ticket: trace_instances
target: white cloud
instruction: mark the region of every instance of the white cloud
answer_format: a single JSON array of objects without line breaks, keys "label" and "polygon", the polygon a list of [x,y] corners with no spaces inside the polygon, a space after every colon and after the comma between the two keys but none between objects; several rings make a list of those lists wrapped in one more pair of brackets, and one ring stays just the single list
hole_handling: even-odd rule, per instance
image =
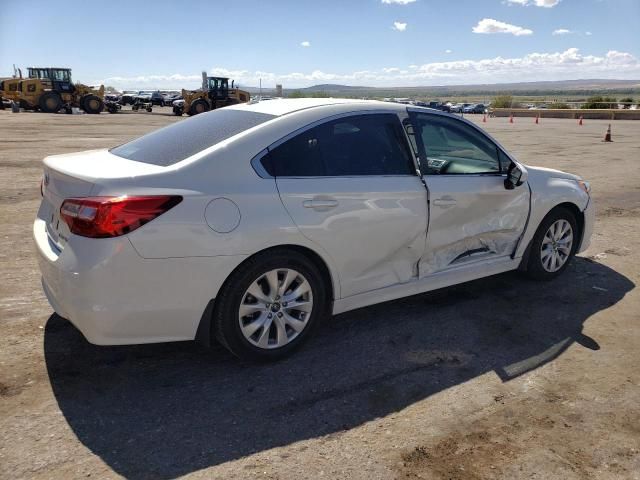
[{"label": "white cloud", "polygon": [[532,30],[503,22],[489,18],[484,18],[478,22],[478,24],[471,30],[475,33],[486,34],[505,33],[512,34],[516,36],[521,36],[534,34]]},{"label": "white cloud", "polygon": [[407,27],[407,23],[399,22],[397,21],[393,23],[393,25],[392,29],[399,31],[405,31]]},{"label": "white cloud", "polygon": [[452,50],[451,49],[447,49],[446,48],[445,53],[448,54],[452,53]]},{"label": "white cloud", "polygon": [[550,8],[554,7],[560,3],[560,0],[534,0],[535,5],[538,7]]},{"label": "white cloud", "polygon": [[[351,85],[384,86],[413,86],[491,83],[522,81],[523,77],[530,81],[594,78],[640,79],[640,59],[629,53],[612,50],[603,56],[584,55],[575,47],[561,52],[547,53],[530,53],[521,57],[509,58],[498,57],[475,60],[460,60],[411,65],[405,68],[391,67],[374,70],[363,70],[347,73],[334,73],[321,71],[284,73],[216,68],[210,69],[210,74],[232,78],[242,86],[257,86],[261,78],[263,86],[281,83],[288,89],[323,83],[335,83]],[[167,76],[159,75],[103,78],[92,83],[110,85],[120,89],[150,89],[199,88],[201,75],[184,75],[176,74]]]},{"label": "white cloud", "polygon": [[567,29],[561,28],[562,29],[557,29],[552,32],[552,35],[556,36],[559,35],[564,35],[573,33],[572,31]]},{"label": "white cloud", "polygon": [[310,47],[311,45],[309,41],[304,41],[300,43],[300,46],[305,47]]},{"label": "white cloud", "polygon": [[585,34],[587,36],[591,36],[592,34],[592,32],[588,31],[586,31]]},{"label": "white cloud", "polygon": [[418,0],[382,0],[382,3],[385,4],[392,4],[405,5],[416,2]]},{"label": "white cloud", "polygon": [[507,4],[511,5],[516,4],[524,6],[534,5],[538,7],[549,8],[554,7],[560,3],[560,0],[506,0]]}]

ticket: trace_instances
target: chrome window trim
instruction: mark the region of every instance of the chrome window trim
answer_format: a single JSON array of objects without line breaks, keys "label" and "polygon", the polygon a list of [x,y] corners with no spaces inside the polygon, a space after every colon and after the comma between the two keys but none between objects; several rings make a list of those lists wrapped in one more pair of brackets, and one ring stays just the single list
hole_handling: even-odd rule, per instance
[{"label": "chrome window trim", "polygon": [[252,167],[258,176],[265,179],[270,179],[275,178],[269,174],[262,163],[263,157],[270,153],[266,147],[251,159],[250,163]]},{"label": "chrome window trim", "polygon": [[[371,109],[367,110],[358,110],[336,114],[320,119],[291,132],[268,146],[255,156],[251,161],[251,165],[260,177],[269,179],[276,178],[267,172],[261,162],[262,158],[272,150],[294,137],[308,130],[329,122],[339,119],[357,116],[379,114],[394,115],[397,119],[399,123],[399,127],[403,130],[402,123],[399,112],[385,109]],[[414,173],[409,173],[405,174],[373,175],[342,175],[338,176],[334,175],[328,176],[278,176],[278,178],[287,179],[291,178],[298,179],[318,179],[341,178],[361,178],[384,177],[411,177],[418,176]],[[404,139],[407,143],[406,147],[415,165],[415,161],[411,147],[406,138]]]}]

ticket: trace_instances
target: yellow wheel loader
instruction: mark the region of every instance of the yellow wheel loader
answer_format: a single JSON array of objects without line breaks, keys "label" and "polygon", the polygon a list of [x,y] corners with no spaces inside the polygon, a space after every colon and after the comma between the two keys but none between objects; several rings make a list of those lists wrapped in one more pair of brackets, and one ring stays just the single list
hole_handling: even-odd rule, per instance
[{"label": "yellow wheel loader", "polygon": [[10,80],[19,80],[18,85],[17,101],[22,108],[42,111],[46,113],[55,113],[63,108],[70,113],[73,106],[79,108],[90,114],[100,114],[104,109],[104,86],[95,88],[81,84],[74,84],[71,79],[71,70],[66,68],[41,67],[29,67],[28,72],[28,78]]},{"label": "yellow wheel loader", "polygon": [[176,116],[185,113],[189,115],[194,115],[218,108],[224,107],[230,105],[248,102],[250,99],[250,93],[233,86],[235,82],[231,81],[231,89],[229,86],[229,79],[224,77],[206,77],[206,88],[194,90],[182,90],[182,100],[177,100],[173,102],[173,112]]},{"label": "yellow wheel loader", "polygon": [[13,101],[18,102],[19,98],[19,84],[22,79],[20,78],[4,78],[0,80],[0,102],[4,106],[3,101]]}]

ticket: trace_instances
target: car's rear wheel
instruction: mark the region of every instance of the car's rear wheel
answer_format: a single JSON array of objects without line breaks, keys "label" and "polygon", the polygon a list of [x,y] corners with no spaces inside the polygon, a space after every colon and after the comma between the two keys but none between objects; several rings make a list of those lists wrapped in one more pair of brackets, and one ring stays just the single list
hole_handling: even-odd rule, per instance
[{"label": "car's rear wheel", "polygon": [[249,259],[232,274],[219,293],[213,315],[213,331],[217,340],[238,357],[253,360],[274,360],[284,357],[302,344],[311,334],[316,325],[327,312],[327,292],[322,276],[312,261],[298,252],[281,250],[259,254]]},{"label": "car's rear wheel", "polygon": [[534,279],[543,280],[549,280],[556,277],[566,269],[575,253],[578,239],[577,235],[578,231],[575,216],[570,210],[561,207],[555,209],[547,215],[540,225],[532,241],[527,268],[527,274]]}]

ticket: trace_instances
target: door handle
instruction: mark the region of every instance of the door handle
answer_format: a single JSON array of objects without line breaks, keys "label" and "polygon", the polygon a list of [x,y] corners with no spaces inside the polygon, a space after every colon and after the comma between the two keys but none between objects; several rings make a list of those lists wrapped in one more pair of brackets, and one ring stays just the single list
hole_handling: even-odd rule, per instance
[{"label": "door handle", "polygon": [[321,209],[328,209],[336,207],[338,204],[338,200],[328,199],[315,199],[311,200],[304,200],[302,205],[306,208]]},{"label": "door handle", "polygon": [[436,206],[452,206],[457,204],[456,200],[452,198],[442,197],[444,198],[435,199],[432,203]]}]

